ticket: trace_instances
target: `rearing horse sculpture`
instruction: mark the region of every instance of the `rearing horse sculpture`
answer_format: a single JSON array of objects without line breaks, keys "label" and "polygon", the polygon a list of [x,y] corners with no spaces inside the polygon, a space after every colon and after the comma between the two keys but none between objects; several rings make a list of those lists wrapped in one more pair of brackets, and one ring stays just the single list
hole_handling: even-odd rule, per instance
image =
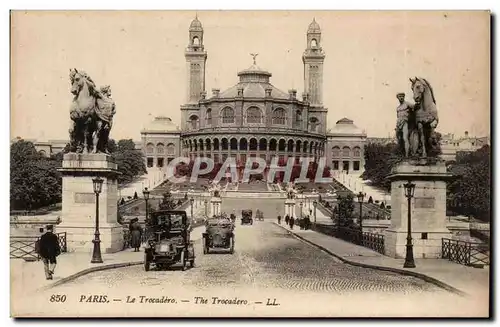
[{"label": "rearing horse sculpture", "polygon": [[101,88],[101,91],[98,91],[94,82],[86,73],[75,69],[70,69],[71,92],[74,96],[70,109],[70,117],[73,123],[70,133],[71,143],[71,152],[84,153],[93,153],[102,152],[107,153],[107,145],[109,137],[109,133],[112,126],[112,119],[115,112],[115,106],[114,102],[110,97],[110,90],[109,86]]},{"label": "rearing horse sculpture", "polygon": [[421,151],[421,157],[426,158],[433,145],[431,141],[433,136],[433,133],[439,121],[438,119],[438,115],[434,93],[432,87],[428,81],[423,78],[415,77],[414,79],[410,78],[411,86],[413,93],[413,97],[415,101],[415,117],[419,140],[419,147]]}]

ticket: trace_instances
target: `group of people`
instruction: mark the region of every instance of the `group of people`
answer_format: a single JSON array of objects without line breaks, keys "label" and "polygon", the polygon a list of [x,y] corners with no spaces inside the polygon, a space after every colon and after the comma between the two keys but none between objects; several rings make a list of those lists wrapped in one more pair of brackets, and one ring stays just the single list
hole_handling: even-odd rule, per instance
[{"label": "group of people", "polygon": [[[287,215],[286,215],[284,219],[285,220],[285,224],[289,226],[291,230],[294,226],[296,223],[300,228],[302,230],[306,230],[310,229],[311,225],[311,222],[310,217],[308,214],[307,216],[303,218],[299,218],[295,219],[293,216]],[[281,224],[281,220],[282,218],[280,214],[278,217],[278,224]]]}]

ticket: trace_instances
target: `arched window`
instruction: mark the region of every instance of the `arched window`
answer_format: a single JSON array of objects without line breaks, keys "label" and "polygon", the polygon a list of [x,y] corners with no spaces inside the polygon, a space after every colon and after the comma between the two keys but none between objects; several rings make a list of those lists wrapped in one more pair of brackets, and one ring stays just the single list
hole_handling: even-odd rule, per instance
[{"label": "arched window", "polygon": [[257,107],[251,107],[247,109],[246,113],[246,117],[247,123],[258,123],[258,124],[262,123],[262,111]]},{"label": "arched window", "polygon": [[345,157],[349,157],[350,155],[350,148],[348,147],[343,147],[342,152],[342,156]]},{"label": "arched window", "polygon": [[302,114],[300,110],[297,110],[295,113],[295,121],[296,123],[300,123],[302,120]]},{"label": "arched window", "polygon": [[209,107],[206,112],[206,123],[207,125],[211,125],[212,123],[212,111]]},{"label": "arched window", "polygon": [[311,47],[317,47],[317,40],[316,39],[312,39],[311,42]]},{"label": "arched window", "polygon": [[174,155],[175,153],[175,145],[173,143],[169,143],[167,146],[166,151],[167,155]]},{"label": "arched window", "polygon": [[229,107],[226,107],[221,111],[222,123],[227,124],[231,124],[235,122],[234,111],[233,109]]},{"label": "arched window", "polygon": [[317,131],[317,127],[319,124],[319,122],[317,118],[315,117],[311,117],[309,121],[310,127],[310,129],[308,129],[312,132],[316,132]]},{"label": "arched window", "polygon": [[157,154],[162,155],[164,154],[165,150],[164,144],[160,143],[158,143],[156,147],[157,153]]},{"label": "arched window", "polygon": [[274,110],[272,114],[272,124],[279,125],[284,125],[286,122],[286,113],[284,109],[282,108],[278,108]]},{"label": "arched window", "polygon": [[148,143],[146,146],[146,153],[149,154],[153,154],[154,152],[154,145],[152,143]]},{"label": "arched window", "polygon": [[249,147],[250,150],[257,150],[257,140],[255,138],[251,138],[250,140]]},{"label": "arched window", "polygon": [[332,157],[336,158],[340,157],[340,148],[336,146],[332,148]]},{"label": "arched window", "polygon": [[194,115],[191,115],[189,119],[190,120],[190,124],[192,129],[197,129],[198,127],[198,116]]},{"label": "arched window", "polygon": [[353,157],[361,157],[361,152],[359,147],[355,147],[353,150]]},{"label": "arched window", "polygon": [[200,43],[200,41],[198,37],[196,36],[194,36],[193,39],[193,45],[198,46]]}]

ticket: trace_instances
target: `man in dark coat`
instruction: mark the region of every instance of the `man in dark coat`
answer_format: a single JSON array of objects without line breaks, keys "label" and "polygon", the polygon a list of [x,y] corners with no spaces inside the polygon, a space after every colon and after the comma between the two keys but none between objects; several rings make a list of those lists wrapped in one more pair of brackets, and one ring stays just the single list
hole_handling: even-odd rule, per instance
[{"label": "man in dark coat", "polygon": [[289,223],[290,218],[289,215],[286,215],[285,218],[285,222],[287,226]]},{"label": "man in dark coat", "polygon": [[56,262],[56,257],[60,255],[61,251],[58,238],[53,232],[53,227],[54,226],[50,225],[46,227],[47,231],[44,235],[42,235],[39,241],[39,253],[43,261],[45,271],[46,279],[49,280],[53,279],[53,276],[57,261]]},{"label": "man in dark coat", "polygon": [[278,224],[281,224],[281,215],[278,215],[277,220],[278,218]]},{"label": "man in dark coat", "polygon": [[294,229],[293,228],[295,221],[294,217],[292,216],[289,221],[290,229]]}]

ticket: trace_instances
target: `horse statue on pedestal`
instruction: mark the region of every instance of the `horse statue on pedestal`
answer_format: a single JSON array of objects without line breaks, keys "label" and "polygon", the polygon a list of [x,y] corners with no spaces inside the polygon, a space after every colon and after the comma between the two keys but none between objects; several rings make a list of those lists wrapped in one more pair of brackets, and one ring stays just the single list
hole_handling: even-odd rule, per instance
[{"label": "horse statue on pedestal", "polygon": [[415,116],[416,130],[418,133],[418,141],[419,157],[426,158],[435,145],[434,142],[434,131],[439,121],[434,92],[429,82],[423,78],[415,77],[414,79],[410,78],[411,86],[413,93],[413,97],[415,101],[415,105],[414,112]]},{"label": "horse statue on pedestal", "polygon": [[70,117],[72,121],[72,125],[70,129],[70,143],[71,147],[70,152],[83,153],[108,153],[107,145],[112,124],[113,117],[116,112],[114,101],[111,98],[111,90],[109,86],[105,86],[98,90],[93,80],[85,72],[74,69],[70,69],[71,92],[74,96],[70,109]]}]

